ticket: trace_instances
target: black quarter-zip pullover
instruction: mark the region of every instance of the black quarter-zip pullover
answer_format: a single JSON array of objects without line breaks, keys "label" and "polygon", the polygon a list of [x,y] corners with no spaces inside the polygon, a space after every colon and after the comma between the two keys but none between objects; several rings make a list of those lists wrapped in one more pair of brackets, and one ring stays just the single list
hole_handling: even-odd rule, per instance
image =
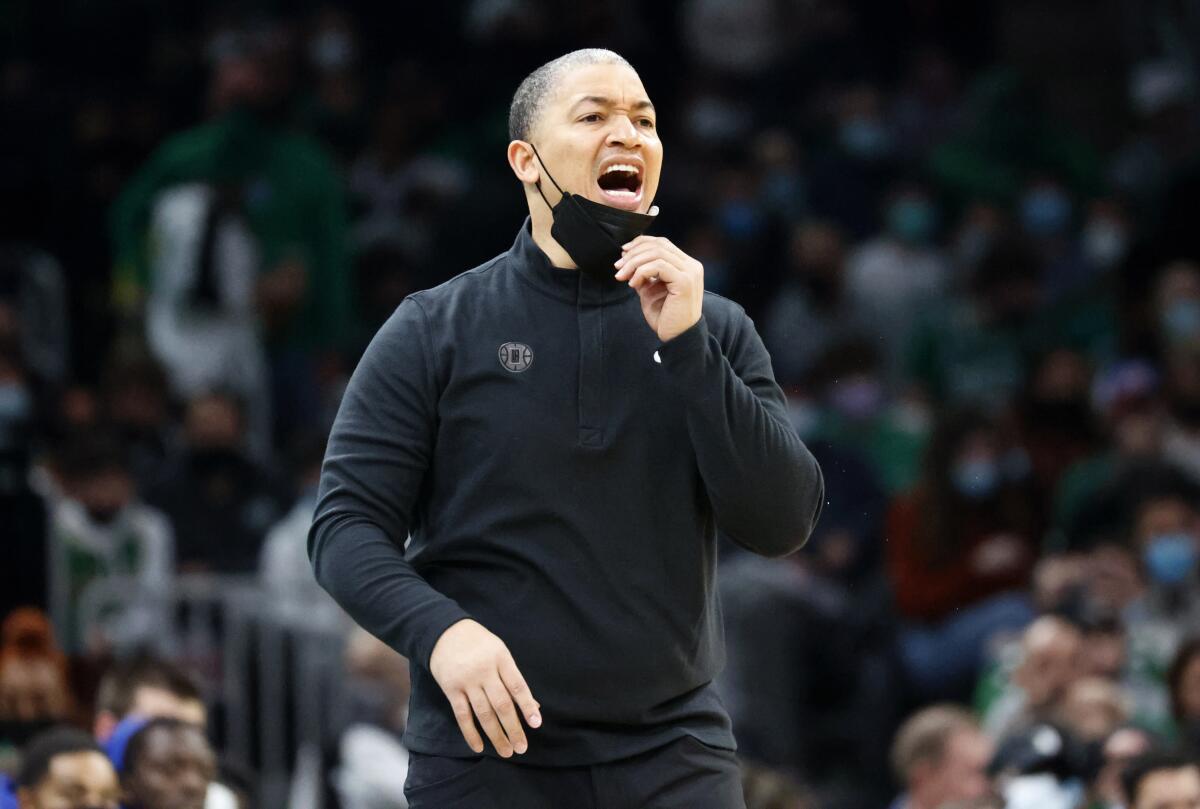
[{"label": "black quarter-zip pullover", "polygon": [[776,557],[794,551],[808,538],[822,506],[823,480],[818,465],[788,423],[784,397],[753,324],[737,304],[706,292],[700,322],[664,344],[646,324],[636,293],[624,284],[553,266],[533,241],[528,218],[510,251],[435,288],[410,295],[378,332],[351,378],[329,440],[308,548],[318,580],[360,624],[410,659],[413,691],[404,743],[428,755],[470,756],[447,699],[428,670],[430,653],[443,631],[463,617],[476,620],[506,643],[541,707],[543,725],[527,732],[530,747],[517,763],[570,766],[603,762],[643,752],[687,734],[713,746],[735,749],[729,721],[711,682],[724,663],[724,639],[715,585],[717,529],[753,552]]}]

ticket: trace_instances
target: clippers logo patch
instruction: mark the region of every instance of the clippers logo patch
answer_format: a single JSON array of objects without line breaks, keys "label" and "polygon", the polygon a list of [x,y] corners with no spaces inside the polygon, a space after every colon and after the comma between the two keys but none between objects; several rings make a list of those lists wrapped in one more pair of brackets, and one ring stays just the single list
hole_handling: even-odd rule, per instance
[{"label": "clippers logo patch", "polygon": [[533,359],[533,353],[529,346],[522,343],[508,342],[499,347],[498,356],[501,365],[507,370],[514,373],[520,373],[525,371],[531,366]]}]

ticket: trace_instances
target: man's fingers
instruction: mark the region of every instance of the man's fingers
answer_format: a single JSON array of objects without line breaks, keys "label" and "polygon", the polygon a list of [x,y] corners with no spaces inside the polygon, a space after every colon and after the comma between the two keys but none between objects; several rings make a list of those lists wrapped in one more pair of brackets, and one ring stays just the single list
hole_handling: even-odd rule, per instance
[{"label": "man's fingers", "polygon": [[625,253],[619,261],[620,266],[616,270],[616,277],[619,281],[628,279],[638,266],[652,260],[664,258],[667,254],[655,245],[647,245]]},{"label": "man's fingers", "polygon": [[499,673],[503,683],[517,705],[520,712],[530,727],[536,728],[541,726],[540,706],[510,655],[499,664]]},{"label": "man's fingers", "polygon": [[492,705],[485,691],[480,686],[469,691],[468,695],[479,723],[485,734],[491,741],[498,754],[505,758],[511,757],[513,753],[512,747],[500,724],[496,710]]},{"label": "man's fingers", "polygon": [[669,284],[677,280],[683,275],[681,271],[663,259],[656,259],[638,267],[633,274],[628,283],[633,288],[640,291],[642,287],[657,281]]},{"label": "man's fingers", "polygon": [[454,715],[464,738],[471,749],[477,753],[482,753],[484,749],[484,744],[476,727],[471,703],[465,694],[461,693],[451,700]]},{"label": "man's fingers", "polygon": [[681,261],[686,261],[692,259],[682,249],[677,246],[666,237],[656,237],[644,235],[636,238],[628,243],[629,247],[626,251],[627,254],[634,251],[648,247],[657,247]]},{"label": "man's fingers", "polygon": [[515,753],[522,754],[527,751],[528,745],[519,715],[511,698],[502,681],[498,676],[485,685],[485,691],[491,703],[497,714],[503,730]]}]

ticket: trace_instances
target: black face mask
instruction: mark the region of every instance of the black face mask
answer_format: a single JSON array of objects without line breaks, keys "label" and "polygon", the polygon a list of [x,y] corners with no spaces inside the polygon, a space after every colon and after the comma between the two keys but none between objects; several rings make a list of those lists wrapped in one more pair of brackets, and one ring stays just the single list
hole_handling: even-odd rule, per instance
[{"label": "black face mask", "polygon": [[[559,191],[562,197],[557,205],[551,206],[538,183],[537,189],[551,211],[553,219],[551,235],[563,248],[580,269],[599,280],[613,282],[616,271],[614,264],[622,256],[622,246],[643,233],[654,223],[658,208],[652,208],[653,214],[642,214],[611,207],[562,190],[546,169],[547,176]],[[534,146],[535,154],[545,171],[545,165]]]}]

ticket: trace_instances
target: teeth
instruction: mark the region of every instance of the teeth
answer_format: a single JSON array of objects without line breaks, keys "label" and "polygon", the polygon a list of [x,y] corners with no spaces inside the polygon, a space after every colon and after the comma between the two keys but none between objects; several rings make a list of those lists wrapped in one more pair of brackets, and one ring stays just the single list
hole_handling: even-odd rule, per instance
[{"label": "teeth", "polygon": [[614,164],[606,169],[604,173],[607,174],[616,171],[620,171],[629,173],[638,174],[638,169],[634,166],[626,164]]},{"label": "teeth", "polygon": [[636,196],[636,192],[625,189],[613,189],[609,190],[605,189],[604,193],[611,195],[626,196],[631,198]]}]

